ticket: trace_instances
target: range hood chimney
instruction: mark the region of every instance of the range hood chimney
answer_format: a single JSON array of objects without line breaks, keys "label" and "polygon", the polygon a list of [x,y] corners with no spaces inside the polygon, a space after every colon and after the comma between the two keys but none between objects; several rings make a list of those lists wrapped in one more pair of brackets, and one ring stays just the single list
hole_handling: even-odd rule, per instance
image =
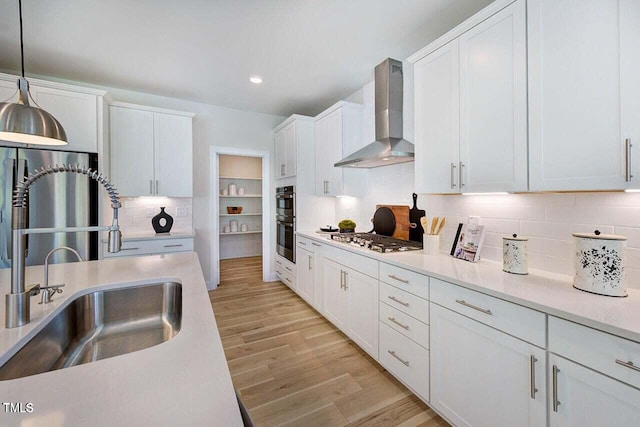
[{"label": "range hood chimney", "polygon": [[414,161],[414,145],[410,142],[403,139],[403,122],[402,118],[403,104],[403,85],[402,62],[388,58],[375,68],[375,132],[376,140],[333,165],[337,167],[350,167],[371,168]]}]

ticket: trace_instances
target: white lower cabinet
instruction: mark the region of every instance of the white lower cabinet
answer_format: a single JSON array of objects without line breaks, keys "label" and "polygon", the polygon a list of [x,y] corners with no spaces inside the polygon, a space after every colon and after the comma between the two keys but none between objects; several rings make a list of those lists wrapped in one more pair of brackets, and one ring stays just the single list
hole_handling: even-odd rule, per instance
[{"label": "white lower cabinet", "polygon": [[637,426],[640,421],[640,390],[584,367],[554,354],[549,354],[549,361],[550,368],[549,373],[550,392],[549,417],[551,427],[567,426],[586,427],[598,427],[605,426],[628,427]]},{"label": "white lower cabinet", "polygon": [[546,426],[546,386],[545,381],[546,355],[544,350],[433,303],[430,310],[431,360],[431,405],[457,426]]},{"label": "white lower cabinet", "polygon": [[314,253],[300,247],[296,247],[296,273],[297,293],[311,305],[315,307],[315,284]]},{"label": "white lower cabinet", "polygon": [[346,334],[357,344],[375,358],[377,358],[378,350],[378,279],[372,277],[338,263],[330,258],[324,257],[322,264],[323,315]]},{"label": "white lower cabinet", "polygon": [[194,237],[181,237],[179,238],[156,238],[129,240],[123,240],[120,252],[112,253],[108,253],[108,243],[103,240],[103,258],[109,258],[135,256],[142,256],[181,252],[189,252],[194,250]]},{"label": "white lower cabinet", "polygon": [[294,291],[297,292],[296,281],[296,273],[295,264],[290,261],[279,254],[276,254],[275,260],[276,266],[275,271],[278,278],[285,284]]},{"label": "white lower cabinet", "polygon": [[382,365],[416,393],[420,397],[425,401],[429,401],[429,351],[420,345],[390,327],[384,323],[380,323],[380,337],[379,360]]}]

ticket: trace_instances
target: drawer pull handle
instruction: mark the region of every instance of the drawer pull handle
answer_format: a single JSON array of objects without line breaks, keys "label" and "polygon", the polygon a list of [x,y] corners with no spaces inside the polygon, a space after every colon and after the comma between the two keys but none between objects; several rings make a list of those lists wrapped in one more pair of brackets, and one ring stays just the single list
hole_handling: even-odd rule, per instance
[{"label": "drawer pull handle", "polygon": [[391,350],[388,350],[388,353],[391,355],[406,366],[408,367],[410,364],[410,362],[404,360],[397,355],[396,355],[395,351]]},{"label": "drawer pull handle", "polygon": [[482,308],[466,302],[467,301],[461,300],[456,300],[456,303],[460,304],[464,306],[468,307],[481,312],[488,315],[492,315],[492,314],[491,310]]},{"label": "drawer pull handle", "polygon": [[121,248],[121,251],[134,250],[139,250],[139,248],[137,247],[133,247],[131,248]]},{"label": "drawer pull handle", "polygon": [[535,400],[535,396],[538,391],[535,384],[535,364],[538,360],[534,355],[530,355],[530,397]]},{"label": "drawer pull handle", "polygon": [[276,263],[282,265],[282,262],[278,260],[276,260]]},{"label": "drawer pull handle", "polygon": [[388,296],[388,300],[389,299],[402,305],[406,307],[409,307],[409,303],[408,302],[404,302],[400,300],[393,296]]},{"label": "drawer pull handle", "polygon": [[289,283],[291,283],[291,280],[287,277],[284,278],[285,280],[286,281]]},{"label": "drawer pull handle", "polygon": [[306,243],[301,241],[299,241],[298,244],[306,246]]},{"label": "drawer pull handle", "polygon": [[290,267],[286,266],[285,265],[285,269],[291,272],[292,272],[292,269]]},{"label": "drawer pull handle", "polygon": [[176,247],[181,247],[184,245],[182,244],[171,244],[169,245],[164,245],[165,248]]},{"label": "drawer pull handle", "polygon": [[638,371],[640,372],[640,367],[633,365],[635,364],[631,361],[626,362],[618,359],[616,359],[615,362],[620,365],[624,366],[633,370]]},{"label": "drawer pull handle", "polygon": [[282,272],[280,270],[276,270],[276,272],[278,275],[282,275]]},{"label": "drawer pull handle", "polygon": [[321,245],[317,243],[313,242],[312,245],[318,247],[322,246]]},{"label": "drawer pull handle", "polygon": [[393,317],[388,317],[388,320],[401,327],[406,330],[408,330],[411,328],[407,325],[405,325],[399,322]]},{"label": "drawer pull handle", "polygon": [[557,413],[558,411],[558,407],[561,403],[558,399],[558,389],[557,385],[558,380],[557,378],[560,371],[556,365],[553,365],[552,370],[552,399],[553,411]]},{"label": "drawer pull handle", "polygon": [[389,278],[399,281],[403,283],[408,284],[409,282],[409,280],[406,280],[398,277],[394,275],[388,275]]}]

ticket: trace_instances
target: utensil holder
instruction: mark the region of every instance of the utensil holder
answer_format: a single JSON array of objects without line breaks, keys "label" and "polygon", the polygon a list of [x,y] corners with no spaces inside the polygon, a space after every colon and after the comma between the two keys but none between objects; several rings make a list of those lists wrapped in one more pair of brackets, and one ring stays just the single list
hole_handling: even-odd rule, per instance
[{"label": "utensil holder", "polygon": [[425,254],[430,255],[440,255],[440,235],[438,234],[433,235],[427,234],[423,234],[423,249]]}]

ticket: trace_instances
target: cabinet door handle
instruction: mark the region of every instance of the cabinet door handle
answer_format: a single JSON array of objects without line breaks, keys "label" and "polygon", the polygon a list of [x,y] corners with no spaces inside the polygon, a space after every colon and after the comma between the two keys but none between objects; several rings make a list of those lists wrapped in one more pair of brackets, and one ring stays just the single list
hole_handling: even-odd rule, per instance
[{"label": "cabinet door handle", "polygon": [[402,359],[392,350],[388,350],[388,353],[398,360],[406,366],[408,367],[410,364],[410,362]]},{"label": "cabinet door handle", "polygon": [[456,166],[454,162],[451,162],[450,169],[450,177],[451,187],[452,189],[456,187],[455,180],[455,172]]},{"label": "cabinet door handle", "polygon": [[308,256],[308,270],[311,271],[312,269],[312,257],[310,256]]},{"label": "cabinet door handle", "polygon": [[624,366],[633,370],[638,371],[640,372],[640,367],[633,365],[635,364],[631,361],[626,362],[618,359],[616,359],[615,362],[616,363],[620,365]]},{"label": "cabinet door handle", "polygon": [[466,302],[467,301],[461,300],[455,300],[456,302],[457,303],[481,312],[488,315],[492,315],[492,313],[490,309],[484,309],[482,308]]},{"label": "cabinet door handle", "polygon": [[156,196],[159,192],[159,180],[156,180]]},{"label": "cabinet door handle", "polygon": [[388,275],[389,278],[399,281],[403,283],[408,284],[409,282],[409,280],[403,279],[398,277],[394,275]]},{"label": "cabinet door handle", "polygon": [[344,289],[344,272],[345,271],[341,270],[340,275],[340,285],[341,289]]},{"label": "cabinet door handle", "polygon": [[538,360],[534,355],[530,355],[530,397],[535,400],[535,396],[538,391],[535,384],[535,364]]},{"label": "cabinet door handle", "polygon": [[409,303],[408,302],[404,302],[400,300],[393,296],[388,296],[388,300],[389,299],[402,305],[406,307],[409,307]]},{"label": "cabinet door handle", "polygon": [[408,330],[411,328],[407,325],[405,325],[399,322],[393,317],[388,317],[388,320],[401,327],[406,330]]},{"label": "cabinet door handle", "polygon": [[556,365],[553,365],[552,370],[552,401],[553,411],[557,413],[558,411],[558,407],[561,403],[558,399],[558,380],[557,378],[560,371]]},{"label": "cabinet door handle", "polygon": [[630,182],[633,177],[632,173],[631,156],[631,151],[632,147],[631,140],[630,138],[626,138],[625,141],[626,161],[625,176],[625,180],[626,182]]},{"label": "cabinet door handle", "polygon": [[317,243],[313,242],[312,245],[317,247],[321,247],[321,245]]},{"label": "cabinet door handle", "polygon": [[465,166],[466,165],[462,162],[459,162],[459,181],[460,189],[462,189],[465,185],[463,179],[464,176],[463,169]]},{"label": "cabinet door handle", "polygon": [[323,182],[323,194],[328,194],[328,181],[326,180],[324,181]]},{"label": "cabinet door handle", "polygon": [[286,165],[282,164],[281,165],[280,172],[282,173],[279,175],[284,176],[285,174],[285,166]]},{"label": "cabinet door handle", "polygon": [[150,185],[149,194],[153,194],[153,180],[150,180]]},{"label": "cabinet door handle", "polygon": [[348,288],[348,274],[345,270],[344,273],[344,290],[346,291]]},{"label": "cabinet door handle", "polygon": [[182,244],[170,244],[168,245],[164,245],[165,248],[177,247],[181,247],[184,245]]}]

